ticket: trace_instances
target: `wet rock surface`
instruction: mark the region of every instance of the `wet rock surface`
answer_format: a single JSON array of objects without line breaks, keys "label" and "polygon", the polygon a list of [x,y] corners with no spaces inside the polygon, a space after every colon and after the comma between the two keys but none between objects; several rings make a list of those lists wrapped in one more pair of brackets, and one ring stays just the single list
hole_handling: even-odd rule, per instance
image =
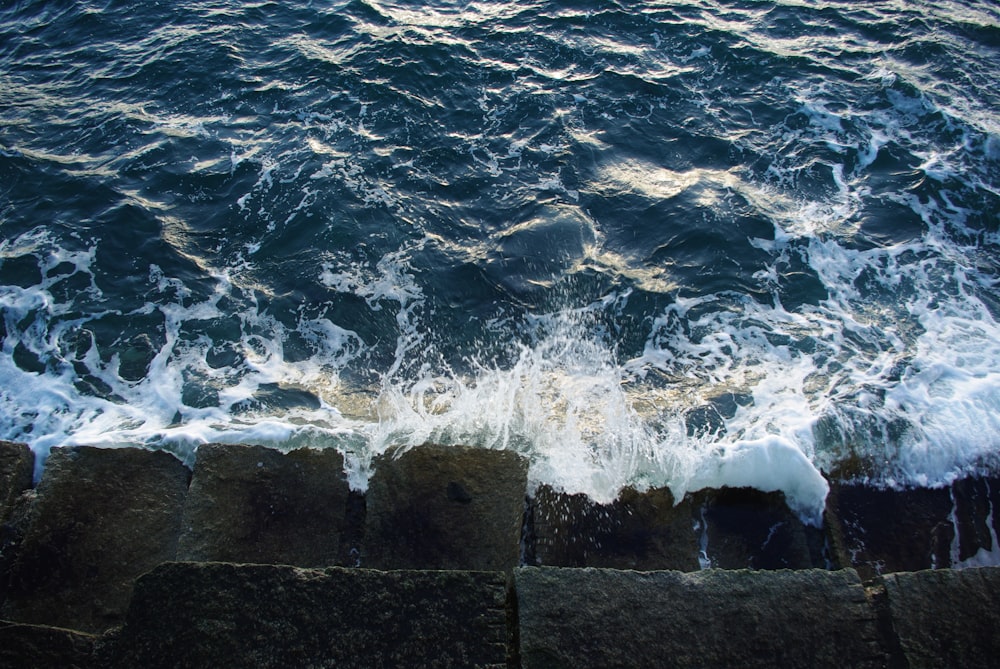
[{"label": "wet rock surface", "polygon": [[0,523],[6,522],[11,515],[15,501],[21,493],[31,487],[34,467],[34,455],[25,444],[4,441],[0,441]]},{"label": "wet rock surface", "polygon": [[1000,547],[998,543],[1000,521],[1000,478],[991,477],[959,479],[952,487],[953,514],[957,540],[952,546],[952,566],[980,566],[985,563],[995,562],[1000,555]]},{"label": "wet rock surface", "polygon": [[948,567],[951,563],[951,547],[956,535],[952,518],[953,500],[949,489],[923,489],[885,490],[857,484],[833,484],[828,498],[826,517],[831,543],[839,565],[855,567],[865,580],[886,573]]},{"label": "wet rock surface", "polygon": [[284,564],[308,567],[335,565],[347,559],[341,554],[341,539],[345,529],[349,488],[344,472],[342,456],[334,450],[299,449],[286,453],[260,446],[209,444],[199,447],[192,480],[184,508],[182,533],[177,554],[178,559],[196,561],[225,561],[270,564]]},{"label": "wet rock surface", "polygon": [[893,626],[907,665],[913,669],[937,667],[985,668],[996,667],[1000,651],[1000,568],[972,568],[961,570],[941,570],[891,574],[884,577]]},{"label": "wet rock surface", "polygon": [[794,569],[825,568],[827,564],[824,555],[824,539],[822,530],[805,525],[789,508],[781,492],[763,492],[748,488],[722,488],[694,493],[691,501],[700,538],[703,566],[726,569]]},{"label": "wet rock surface", "polygon": [[129,602],[134,581],[140,574],[175,556],[180,529],[181,512],[190,472],[181,462],[168,453],[129,448],[109,449],[77,447],[53,450],[29,513],[24,539],[13,567],[8,595],[1,617],[14,621],[59,626],[87,632],[100,632],[120,622]]},{"label": "wet rock surface", "polygon": [[[997,531],[1000,480],[970,477],[938,490],[887,490],[834,482],[822,530],[801,524],[780,494],[729,488],[691,493],[678,504],[668,489],[625,490],[610,505],[540,486],[526,504],[527,462],[512,453],[430,445],[378,458],[368,492],[348,491],[341,456],[332,450],[282,451],[247,445],[203,445],[193,477],[172,455],[135,449],[56,448],[38,488],[22,490],[29,465],[15,457],[20,475],[0,538],[0,616],[17,622],[0,622],[0,666],[507,666],[511,667],[724,666],[991,666],[999,652],[1000,568],[918,571],[927,567],[972,567],[1000,560]],[[457,571],[378,571],[330,567],[335,563],[385,569]],[[812,568],[854,567],[839,572]]]},{"label": "wet rock surface", "polygon": [[656,489],[640,493],[627,487],[612,504],[601,505],[582,494],[567,494],[542,484],[531,501],[533,555],[527,560],[529,564],[569,567],[603,567],[620,569],[693,571],[699,569],[697,536],[693,527],[692,505],[686,500],[677,506],[670,489]]},{"label": "wet rock surface", "polygon": [[882,667],[887,659],[880,645],[874,616],[856,571],[737,571],[713,570],[693,573],[541,568],[524,567],[515,571],[520,635],[521,662],[524,669],[647,667],[802,667],[831,666]]},{"label": "wet rock surface", "polygon": [[527,484],[527,462],[515,453],[464,447],[427,445],[399,454],[388,454],[376,459],[367,494],[367,511],[362,566],[383,569],[457,569],[510,570],[519,563],[521,529]]},{"label": "wet rock surface", "polygon": [[111,666],[156,668],[191,667],[316,667],[359,668],[404,667],[506,668],[507,664],[507,580],[503,573],[486,572],[394,571],[331,568],[321,570],[262,565],[166,563],[140,579]]}]

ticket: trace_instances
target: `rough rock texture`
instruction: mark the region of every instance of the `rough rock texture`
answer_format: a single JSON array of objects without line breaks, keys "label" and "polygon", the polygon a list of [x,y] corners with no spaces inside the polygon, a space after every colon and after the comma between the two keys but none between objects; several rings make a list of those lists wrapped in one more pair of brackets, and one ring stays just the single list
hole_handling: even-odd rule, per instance
[{"label": "rough rock texture", "polygon": [[0,523],[5,522],[10,516],[15,501],[22,492],[31,487],[34,467],[34,453],[24,444],[5,441],[0,441]]},{"label": "rough rock texture", "polygon": [[531,564],[570,567],[604,567],[621,569],[693,571],[699,569],[697,536],[693,526],[691,503],[686,500],[677,506],[669,489],[655,489],[640,493],[630,488],[624,489],[613,503],[605,505],[596,503],[584,494],[567,494],[542,484],[531,501],[532,554],[525,560]]},{"label": "rough rock texture", "polygon": [[178,559],[197,561],[223,561],[294,565],[308,567],[338,564],[349,489],[344,473],[342,456],[334,450],[301,449],[286,453],[258,446],[210,444],[199,447],[191,486],[184,508],[183,529],[178,548]]},{"label": "rough rock texture", "polygon": [[58,628],[12,623],[0,620],[0,668],[65,669],[96,669],[102,666],[97,657],[96,649],[100,642],[100,638],[89,634]]},{"label": "rough rock texture", "polygon": [[32,489],[27,489],[14,502],[11,513],[7,520],[0,525],[0,612],[5,602],[10,585],[11,574],[28,526],[29,516],[36,496],[36,491]]},{"label": "rough rock texture", "polygon": [[112,666],[154,668],[195,667],[267,668],[304,667],[319,668],[440,667],[507,667],[506,578],[502,573],[472,572],[382,572],[363,569],[330,568],[319,570],[267,565],[172,563],[161,566],[138,580],[131,608],[117,644],[117,657]]},{"label": "rough rock texture", "polygon": [[377,458],[367,494],[367,511],[363,567],[386,568],[510,570],[519,563],[521,529],[527,483],[527,461],[512,452],[453,446],[426,445],[395,456],[391,454]]},{"label": "rough rock texture", "polygon": [[135,578],[160,563],[174,558],[180,529],[181,511],[189,480],[189,470],[169,453],[130,448],[116,449],[78,447],[53,450],[29,515],[27,530],[12,574],[11,587],[1,616],[14,621],[58,626],[89,632],[100,632],[120,622],[128,604]]},{"label": "rough rock texture", "polygon": [[709,570],[695,573],[622,571],[525,567],[514,572],[518,600],[521,661],[524,669],[611,669],[619,667],[880,667],[887,661],[878,642],[874,615],[856,572],[849,570],[830,572],[818,570],[784,571]]},{"label": "rough rock texture", "polygon": [[941,570],[891,574],[884,577],[893,624],[906,660],[911,669],[949,667],[966,669],[996,667],[1000,659],[1000,569],[992,568],[961,570]]},{"label": "rough rock texture", "polygon": [[763,492],[748,488],[722,488],[695,493],[692,498],[702,542],[703,558],[709,567],[729,569],[791,569],[824,568],[822,530],[805,526],[789,508],[782,492]]}]

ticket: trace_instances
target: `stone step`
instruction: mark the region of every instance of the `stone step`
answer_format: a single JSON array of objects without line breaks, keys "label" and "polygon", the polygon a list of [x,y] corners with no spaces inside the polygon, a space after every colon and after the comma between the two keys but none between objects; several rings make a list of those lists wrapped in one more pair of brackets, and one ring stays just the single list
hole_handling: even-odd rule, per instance
[{"label": "stone step", "polygon": [[561,667],[605,669],[637,667],[883,667],[888,660],[879,639],[875,613],[854,570],[829,571],[817,570],[783,571],[713,570],[692,573],[670,572],[637,572],[589,569],[521,568],[515,572],[522,666],[526,669]]},{"label": "stone step", "polygon": [[24,446],[0,445],[0,463],[10,464],[0,474],[7,502],[0,544],[0,616],[22,623],[52,625],[99,633],[122,622],[135,577],[165,561],[180,560],[292,565],[302,567],[349,566],[384,569],[448,569],[510,572],[519,565],[646,570],[856,568],[863,582],[891,572],[990,563],[1000,555],[996,539],[1000,483],[996,478],[965,479],[945,489],[889,491],[833,482],[823,529],[806,526],[789,510],[782,494],[730,488],[699,491],[676,501],[668,489],[624,490],[613,503],[602,504],[543,485],[529,492],[526,461],[510,452],[429,445],[376,458],[368,492],[349,491],[340,454],[333,450],[305,449],[287,452],[256,446],[211,444],[199,448],[193,474],[170,454],[139,449],[54,448],[37,490],[21,492],[30,482],[30,453]]},{"label": "stone step", "polygon": [[90,669],[181,667],[441,667],[613,669],[619,667],[960,667],[968,669],[994,667],[1000,650],[1000,567],[894,573],[863,587],[856,570],[724,570],[643,572],[588,568],[519,567],[513,573],[456,571],[385,571],[336,567],[308,569],[289,566],[218,563],[164,563],[138,579],[123,626],[100,636],[70,630],[0,621],[0,667],[84,667]]},{"label": "stone step", "polygon": [[480,667],[496,669],[508,667],[508,632],[507,579],[503,573],[458,571],[382,571],[343,568],[307,569],[273,565],[242,565],[218,563],[166,563],[140,578],[109,666],[154,668],[191,667]]},{"label": "stone step", "polygon": [[53,450],[46,464],[46,469],[27,517],[27,527],[10,574],[10,588],[0,616],[18,622],[67,627],[86,632],[101,632],[118,623],[127,608],[135,578],[159,564],[175,558],[182,510],[190,476],[189,470],[171,454],[140,449],[108,449],[76,447]]}]

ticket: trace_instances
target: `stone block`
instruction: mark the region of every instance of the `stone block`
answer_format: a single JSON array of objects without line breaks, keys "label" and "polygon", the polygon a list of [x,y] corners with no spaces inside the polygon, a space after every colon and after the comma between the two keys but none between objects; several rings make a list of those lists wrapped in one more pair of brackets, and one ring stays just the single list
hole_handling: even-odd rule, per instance
[{"label": "stone block", "polygon": [[677,506],[669,489],[663,488],[640,492],[626,487],[612,504],[598,504],[583,494],[567,494],[542,484],[531,501],[532,556],[527,561],[531,564],[568,567],[599,567],[623,569],[693,571],[699,569],[697,536],[693,526],[692,505],[686,500]]},{"label": "stone block", "polygon": [[941,570],[888,574],[884,579],[893,625],[907,664],[911,669],[947,667],[969,669],[997,667],[1000,652],[1000,568],[989,567],[958,570]]},{"label": "stone block", "polygon": [[209,444],[199,447],[191,485],[184,507],[183,528],[178,550],[178,559],[196,561],[221,561],[293,565],[307,567],[341,564],[341,537],[344,530],[349,488],[344,472],[342,455],[333,449],[301,449],[285,453],[260,446]]},{"label": "stone block", "polygon": [[876,618],[856,572],[815,570],[787,571],[712,570],[691,573],[521,567],[514,572],[518,603],[520,657],[523,669],[605,669],[645,667],[883,667],[887,659],[879,643]]},{"label": "stone block", "polygon": [[222,563],[173,563],[160,566],[140,579],[119,640],[113,666],[151,669],[180,667],[281,668],[289,667],[342,668],[418,667],[499,668],[507,667],[507,588],[503,572],[385,572],[363,569],[309,569],[272,565],[238,565]]},{"label": "stone block", "polygon": [[834,483],[827,501],[826,519],[837,562],[842,566],[854,566],[865,580],[880,574],[948,567],[951,563],[951,546],[956,534],[951,517],[953,505],[949,489],[881,489],[859,484]]},{"label": "stone block", "polygon": [[34,455],[27,445],[5,441],[0,441],[0,523],[6,522],[10,516],[16,499],[32,485],[34,462]]},{"label": "stone block", "polygon": [[520,561],[520,539],[527,484],[527,462],[515,453],[467,447],[426,445],[398,454],[388,454],[377,458],[367,494],[367,510],[363,566],[386,569],[459,569],[510,570]]},{"label": "stone block", "polygon": [[823,556],[823,534],[821,529],[807,526],[789,509],[782,492],[764,492],[749,488],[721,488],[704,490],[692,495],[691,505],[695,508],[703,566],[727,569],[796,569],[823,568],[827,566]]},{"label": "stone block", "polygon": [[0,525],[0,612],[6,600],[11,580],[11,574],[27,529],[30,512],[35,499],[37,495],[35,489],[27,489],[14,502],[11,513],[7,520]]},{"label": "stone block", "polygon": [[2,617],[19,622],[58,626],[89,632],[101,632],[121,622],[131,595],[134,580],[141,574],[176,555],[182,509],[190,474],[188,469],[170,453],[132,448],[110,449],[75,447],[52,450],[30,511],[23,543],[12,571],[11,585]]},{"label": "stone block", "polygon": [[102,666],[96,654],[101,642],[100,637],[76,631],[59,628],[13,623],[0,620],[0,667],[13,669],[30,667],[34,669],[97,669]]}]

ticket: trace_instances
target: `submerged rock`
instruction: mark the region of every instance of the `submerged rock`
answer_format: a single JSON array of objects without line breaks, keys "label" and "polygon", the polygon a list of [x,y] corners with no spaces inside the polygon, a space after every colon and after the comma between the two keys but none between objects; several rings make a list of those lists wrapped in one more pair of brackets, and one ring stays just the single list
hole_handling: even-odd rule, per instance
[{"label": "submerged rock", "polygon": [[285,453],[260,446],[208,444],[199,447],[192,482],[184,508],[183,529],[178,548],[178,559],[197,561],[224,561],[294,565],[306,567],[335,565],[341,561],[341,537],[344,531],[349,487],[343,470],[343,457],[333,449],[302,449]]},{"label": "submerged rock", "polygon": [[874,615],[857,574],[852,570],[830,572],[821,570],[781,571],[711,570],[692,573],[623,571],[524,567],[515,570],[522,669],[669,667],[818,667],[823,666],[884,667],[886,657],[879,644]]},{"label": "submerged rock", "polygon": [[13,569],[10,591],[2,612],[4,618],[20,622],[51,625],[89,632],[101,632],[121,622],[130,598],[135,578],[158,564],[175,558],[182,508],[191,472],[169,453],[130,448],[106,449],[80,446],[53,450],[28,517],[27,530]]},{"label": "submerged rock", "polygon": [[426,445],[396,455],[390,454],[377,458],[367,494],[367,512],[363,566],[386,569],[400,568],[509,570],[519,563],[521,529],[527,483],[527,462],[515,453],[470,447]]},{"label": "submerged rock", "polygon": [[301,569],[288,566],[174,563],[160,566],[139,580],[112,666],[155,668],[191,667],[274,668],[296,667],[333,668],[412,667],[507,668],[507,591],[505,574],[484,572],[384,572],[361,569]]},{"label": "submerged rock", "polygon": [[584,494],[567,494],[542,484],[531,501],[533,539],[533,559],[528,562],[541,565],[569,567],[606,567],[622,569],[653,570],[672,569],[690,572],[699,568],[697,536],[692,523],[692,506],[687,500],[677,505],[669,489],[663,488],[640,492],[630,488],[624,489],[613,503],[604,505],[596,503]]}]

